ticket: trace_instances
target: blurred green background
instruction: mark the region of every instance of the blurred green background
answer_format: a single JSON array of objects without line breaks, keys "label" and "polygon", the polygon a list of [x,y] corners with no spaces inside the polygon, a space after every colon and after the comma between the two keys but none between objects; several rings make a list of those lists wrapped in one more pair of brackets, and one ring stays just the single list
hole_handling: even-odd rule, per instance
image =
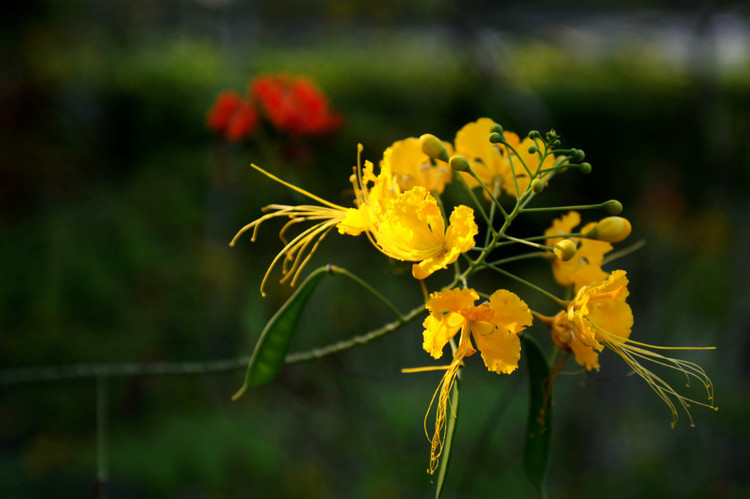
[{"label": "blurred green background", "polygon": [[[633,339],[653,344],[718,347],[716,351],[677,353],[702,365],[716,385],[718,412],[694,407],[695,429],[684,416],[673,431],[665,405],[615,355],[604,353],[599,374],[560,377],[556,384],[549,491],[552,497],[749,498],[750,334],[750,9],[745,2],[618,2],[606,9],[597,2],[537,2],[506,6],[484,1],[329,1],[135,0],[58,2],[39,0],[19,3],[0,16],[3,64],[0,91],[0,369],[92,362],[200,361],[248,355],[267,320],[290,293],[271,279],[265,300],[258,291],[261,276],[280,247],[276,226],[264,226],[257,244],[244,237],[234,250],[226,243],[268,203],[302,201],[248,168],[252,160],[335,202],[348,203],[347,180],[359,141],[373,162],[392,141],[429,132],[449,141],[463,124],[487,115],[517,133],[555,128],[566,146],[582,148],[594,169],[587,177],[572,171],[557,178],[542,200],[546,204],[593,203],[617,197],[646,247],[616,264],[629,272],[635,321]],[[108,381],[108,497],[253,498],[409,498],[433,496],[422,418],[441,374],[400,374],[399,369],[428,364],[417,322],[380,341],[318,362],[288,366],[277,381],[230,402],[243,373],[114,378]],[[0,497],[80,497],[92,494],[96,481],[96,416],[94,379],[0,385]],[[491,374],[471,358],[463,378],[461,415],[444,497],[534,497],[520,466],[527,402],[524,367],[510,377]],[[267,141],[228,146],[205,130],[204,115],[221,89],[243,90],[252,76],[282,72],[314,78],[346,120],[336,137],[302,141],[271,135]],[[292,349],[320,346],[377,327],[390,319],[387,311],[349,282],[330,278],[313,295]],[[373,282],[406,312],[422,297],[406,266],[384,258],[363,240],[331,235],[308,268],[331,262],[349,268]],[[486,291],[508,286],[540,311],[553,313],[549,303],[512,284],[485,276],[472,283]],[[555,290],[546,265],[517,266],[518,273]],[[521,223],[518,234],[540,233],[551,219],[540,215]],[[460,191],[451,186],[445,198],[455,203]],[[541,325],[530,331],[549,345]]]}]

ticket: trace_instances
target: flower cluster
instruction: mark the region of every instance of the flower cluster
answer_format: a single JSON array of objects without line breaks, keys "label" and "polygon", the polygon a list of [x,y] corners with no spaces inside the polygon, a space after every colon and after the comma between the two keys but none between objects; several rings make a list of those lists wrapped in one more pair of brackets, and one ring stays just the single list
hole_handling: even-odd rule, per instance
[{"label": "flower cluster", "polygon": [[257,77],[249,83],[247,96],[243,96],[233,91],[224,91],[219,94],[206,117],[206,123],[209,129],[233,142],[240,142],[254,133],[262,116],[279,132],[295,136],[319,136],[333,132],[341,126],[343,119],[341,115],[331,110],[327,99],[308,78],[296,78],[285,75],[267,75]]},{"label": "flower cluster", "polygon": [[[566,360],[571,355],[586,371],[599,368],[599,354],[606,346],[625,360],[628,366],[645,381],[669,407],[676,423],[678,404],[690,415],[688,408],[692,403],[713,408],[713,386],[703,370],[696,364],[663,356],[653,351],[666,349],[630,340],[634,319],[628,302],[628,280],[624,270],[607,271],[604,267],[613,260],[612,245],[628,238],[632,229],[629,220],[618,216],[624,207],[616,200],[574,207],[578,210],[604,210],[608,216],[583,225],[581,213],[572,210],[553,221],[543,235],[519,238],[510,234],[512,224],[522,213],[568,211],[569,207],[530,207],[557,175],[567,170],[592,171],[580,149],[563,149],[557,133],[531,132],[523,139],[485,117],[461,127],[451,144],[429,134],[398,140],[385,150],[377,167],[370,161],[361,162],[362,146],[358,148],[357,163],[349,179],[354,191],[353,206],[340,206],[289,183],[253,164],[254,169],[317,203],[297,206],[273,204],[263,209],[269,212],[242,228],[231,242],[233,246],[239,236],[252,228],[253,241],[261,224],[272,219],[286,219],[281,236],[296,224],[311,223],[288,242],[274,258],[261,285],[261,292],[273,268],[281,262],[282,281],[294,284],[322,240],[335,228],[339,234],[353,236],[365,235],[377,250],[393,259],[412,263],[412,274],[424,292],[427,315],[422,324],[423,349],[437,360],[449,344],[453,356],[447,365],[410,368],[403,372],[444,371],[425,417],[425,430],[431,445],[429,472],[436,472],[446,440],[447,422],[454,415],[452,395],[465,360],[478,351],[487,370],[504,376],[517,370],[522,348],[521,338],[535,319],[549,327],[553,341]],[[502,288],[485,293],[468,286],[470,276],[487,270],[525,285],[549,298],[558,309],[551,317],[532,310],[517,294]],[[555,280],[567,289],[570,300],[562,299],[504,268],[504,264],[526,258],[549,259]],[[697,379],[706,389],[708,402],[700,402],[679,394],[665,380],[643,366],[645,361],[678,371],[689,379]],[[473,207],[458,203],[449,213],[444,208],[440,197],[452,182],[465,191]],[[450,282],[429,293],[426,278],[451,266],[454,276],[443,275]],[[510,245],[529,248],[530,252],[508,256],[503,250]],[[480,238],[476,215],[486,223],[486,233]],[[434,430],[427,430],[427,420],[435,408]],[[560,362],[546,385],[559,373]],[[408,321],[400,315],[399,326]]]}]

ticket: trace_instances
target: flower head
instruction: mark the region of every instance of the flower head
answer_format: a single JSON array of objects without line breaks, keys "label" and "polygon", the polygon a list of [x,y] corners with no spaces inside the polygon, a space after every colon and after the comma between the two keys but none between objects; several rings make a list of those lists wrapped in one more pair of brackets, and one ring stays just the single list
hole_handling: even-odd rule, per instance
[{"label": "flower head", "polygon": [[[615,270],[606,279],[582,287],[570,303],[566,311],[562,311],[553,318],[551,325],[552,338],[559,347],[573,353],[577,362],[588,370],[599,369],[598,354],[605,346],[619,355],[641,377],[646,381],[654,392],[668,405],[673,417],[672,426],[676,423],[678,415],[673,398],[682,406],[692,423],[689,407],[692,403],[713,408],[713,385],[701,367],[694,363],[667,357],[652,351],[656,349],[694,349],[679,347],[659,347],[630,340],[633,318],[631,308],[626,302],[628,281],[625,271]],[[662,378],[656,375],[643,365],[642,360],[678,371],[685,376],[689,385],[691,378],[696,379],[706,388],[708,403],[699,402],[679,394]]]},{"label": "flower head", "polygon": [[215,133],[225,134],[228,139],[232,141],[238,141],[243,139],[252,133],[257,125],[258,121],[258,115],[256,110],[250,106],[248,102],[239,96],[236,92],[230,91],[224,91],[219,94],[215,102],[206,117],[206,124]]},{"label": "flower head", "polygon": [[350,208],[338,226],[339,232],[354,235],[366,232],[371,241],[382,253],[396,260],[418,262],[411,267],[414,278],[422,279],[456,261],[460,254],[469,250],[474,246],[474,238],[478,232],[472,209],[462,205],[455,207],[449,218],[450,224],[446,230],[444,217],[433,195],[420,185],[402,192],[391,169],[391,162],[383,161],[380,172],[376,177],[372,164],[366,161],[364,171],[358,169],[357,174],[352,176],[357,208]]},{"label": "flower head", "polygon": [[[365,162],[365,168],[356,167],[351,179],[355,194],[355,208],[347,208],[332,203],[287,182],[254,165],[255,169],[272,179],[316,201],[321,204],[295,206],[272,204],[263,209],[269,213],[243,227],[230,242],[232,246],[243,232],[253,229],[253,241],[262,222],[279,217],[289,219],[280,232],[284,247],[274,259],[261,284],[261,291],[273,267],[283,258],[282,282],[290,279],[293,286],[301,271],[326,235],[335,227],[339,233],[355,236],[365,233],[376,248],[391,258],[414,262],[412,272],[415,278],[422,279],[456,261],[459,255],[474,246],[474,237],[478,232],[473,210],[465,206],[457,206],[451,215],[449,228],[445,229],[445,221],[434,197],[422,187],[418,186],[405,192],[401,191],[387,164],[376,176],[372,162]],[[315,223],[287,242],[284,236],[289,227],[302,222]],[[360,144],[357,152],[363,151]]]},{"label": "flower head", "polygon": [[[431,443],[430,474],[437,468],[444,441],[446,419],[451,391],[463,359],[472,355],[479,349],[488,371],[509,374],[517,368],[521,349],[518,333],[533,323],[531,313],[527,305],[515,294],[506,290],[499,290],[491,295],[489,301],[478,305],[473,304],[480,297],[474,290],[465,288],[432,293],[426,305],[431,314],[424,321],[424,349],[436,359],[442,356],[445,345],[460,331],[461,335],[450,364],[442,368],[446,371],[438,387],[425,419],[425,430]],[[435,429],[431,437],[426,429],[426,420],[434,403],[437,397]]]},{"label": "flower head", "polygon": [[331,112],[328,101],[324,95],[308,80],[304,78],[293,78],[286,76],[262,76],[255,79],[250,87],[250,92],[253,98],[259,105],[270,121],[278,130],[297,135],[320,135],[336,130],[342,123],[341,115]]}]

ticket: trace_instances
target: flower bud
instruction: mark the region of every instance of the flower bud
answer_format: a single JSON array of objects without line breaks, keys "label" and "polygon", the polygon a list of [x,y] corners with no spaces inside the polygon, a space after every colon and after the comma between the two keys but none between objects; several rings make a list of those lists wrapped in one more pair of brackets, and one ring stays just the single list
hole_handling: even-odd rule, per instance
[{"label": "flower bud", "polygon": [[470,171],[470,166],[468,161],[465,157],[456,155],[450,158],[449,163],[452,170],[466,172]]},{"label": "flower bud", "polygon": [[443,161],[447,163],[450,160],[446,149],[442,142],[435,136],[431,134],[423,134],[419,139],[422,151],[429,157]]},{"label": "flower bud", "polygon": [[591,172],[592,168],[592,167],[589,162],[585,162],[578,165],[578,167],[580,172],[584,174],[587,174]]},{"label": "flower bud", "polygon": [[530,146],[528,149],[529,154],[536,154],[538,151],[537,147],[535,146]]},{"label": "flower bud", "polygon": [[531,186],[531,190],[532,188],[533,192],[538,193],[542,192],[545,186],[545,182],[542,180],[538,178],[537,178],[532,181]]},{"label": "flower bud", "polygon": [[598,240],[616,243],[625,239],[630,235],[632,228],[630,222],[626,219],[622,217],[613,216],[602,219],[598,222],[595,227],[586,233],[585,237]]},{"label": "flower bud", "polygon": [[502,126],[498,124],[494,124],[491,128],[490,130],[492,133],[496,133],[502,135],[504,134],[504,130]]},{"label": "flower bud", "polygon": [[579,149],[572,149],[570,150],[571,154],[570,156],[573,161],[578,162],[582,162],[585,157],[585,152]]},{"label": "flower bud", "polygon": [[500,133],[492,132],[489,137],[489,141],[492,143],[503,143],[505,140],[504,135]]},{"label": "flower bud", "polygon": [[623,209],[622,203],[616,200],[612,199],[605,203],[605,208],[607,212],[611,215],[617,215],[621,213]]},{"label": "flower bud", "polygon": [[528,136],[532,139],[541,139],[541,135],[539,131],[533,130],[529,132]]},{"label": "flower bud", "polygon": [[568,261],[572,259],[575,255],[577,251],[576,244],[570,239],[563,239],[556,243],[553,249],[555,255],[562,261]]}]

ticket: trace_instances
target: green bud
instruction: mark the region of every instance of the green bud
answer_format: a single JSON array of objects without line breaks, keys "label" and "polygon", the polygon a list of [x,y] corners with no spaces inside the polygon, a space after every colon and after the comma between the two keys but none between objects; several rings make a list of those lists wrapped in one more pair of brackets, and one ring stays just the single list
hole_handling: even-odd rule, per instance
[{"label": "green bud", "polygon": [[538,178],[537,178],[532,181],[531,186],[533,192],[538,193],[542,192],[545,186],[545,182],[542,180]]},{"label": "green bud", "polygon": [[495,133],[502,135],[504,134],[504,130],[502,126],[498,124],[496,124],[491,127],[490,132]]},{"label": "green bud", "polygon": [[468,161],[465,157],[456,155],[450,158],[449,163],[451,169],[455,171],[466,172],[470,171],[470,166]]},{"label": "green bud", "polygon": [[528,148],[528,152],[531,154],[536,154],[538,152],[538,148],[537,150],[536,146],[531,146]]},{"label": "green bud", "polygon": [[615,243],[619,242],[627,238],[631,234],[632,227],[629,221],[622,217],[613,216],[602,219],[598,222],[594,228],[587,232],[584,236],[588,238]]},{"label": "green bud", "polygon": [[563,239],[555,244],[553,250],[555,255],[562,261],[568,261],[572,259],[575,255],[577,251],[576,244],[570,239]]},{"label": "green bud", "polygon": [[576,163],[581,162],[585,157],[585,152],[579,149],[571,149],[571,154],[570,156],[573,161],[578,162]]},{"label": "green bud", "polygon": [[505,141],[503,134],[495,132],[494,132],[490,134],[489,138],[490,142],[495,143],[504,143]]},{"label": "green bud", "polygon": [[611,215],[617,215],[621,213],[623,209],[622,203],[613,199],[606,202],[605,207],[606,211]]},{"label": "green bud", "polygon": [[431,134],[423,134],[419,139],[422,151],[428,156],[435,159],[440,160],[447,163],[450,160],[446,149],[442,142],[435,136]]},{"label": "green bud", "polygon": [[529,138],[535,139],[541,139],[541,135],[539,131],[533,130],[529,132]]},{"label": "green bud", "polygon": [[589,162],[585,162],[578,165],[578,167],[581,173],[585,174],[589,174],[592,169],[592,167]]},{"label": "green bud", "polygon": [[559,147],[561,145],[561,141],[559,140],[555,140],[551,142],[551,146],[555,147]]}]

